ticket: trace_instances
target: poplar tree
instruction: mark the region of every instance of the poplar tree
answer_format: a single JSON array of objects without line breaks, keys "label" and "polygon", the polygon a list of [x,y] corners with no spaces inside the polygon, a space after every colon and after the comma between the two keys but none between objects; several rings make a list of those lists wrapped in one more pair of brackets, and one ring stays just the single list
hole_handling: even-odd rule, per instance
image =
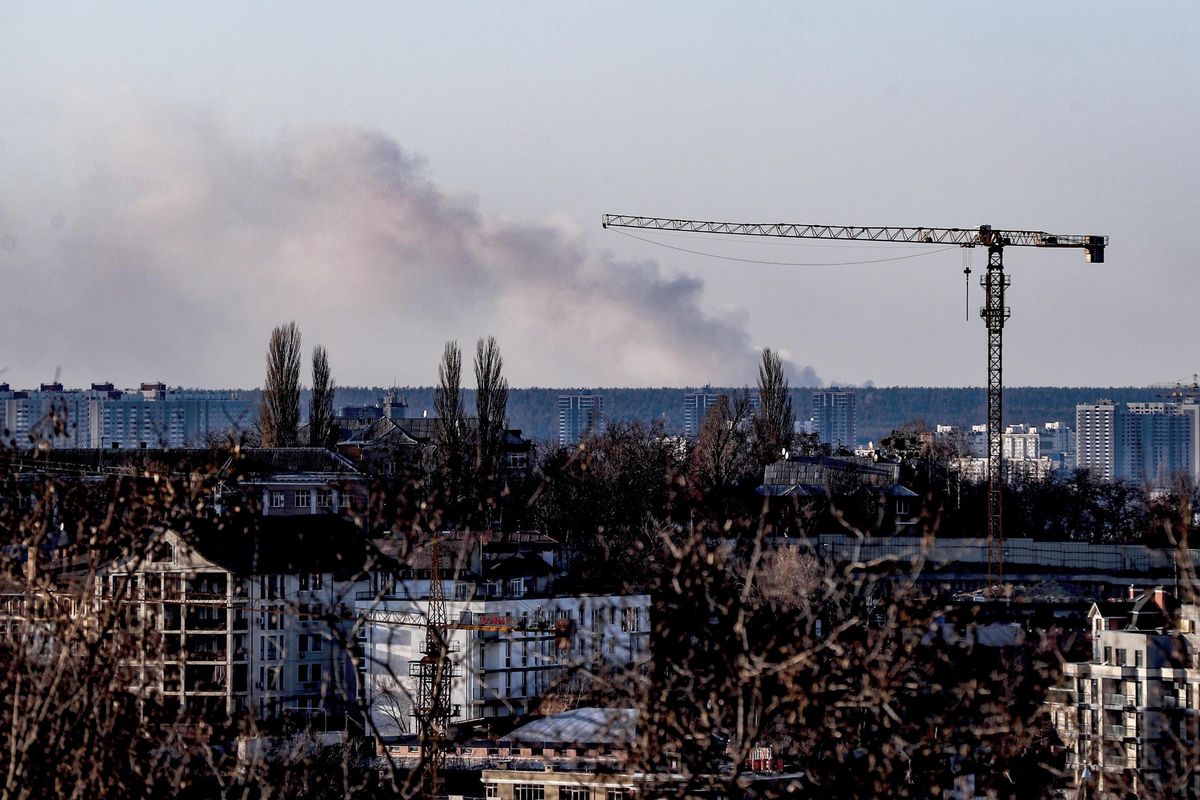
[{"label": "poplar tree", "polygon": [[760,408],[754,420],[755,439],[760,463],[764,466],[785,458],[794,438],[794,417],[787,379],[784,374],[782,361],[777,352],[764,347],[758,372],[758,381]]},{"label": "poplar tree", "polygon": [[476,384],[477,427],[475,461],[475,487],[478,493],[477,508],[481,523],[491,523],[491,513],[498,491],[506,424],[508,384],[502,375],[503,362],[496,339],[490,337],[478,340],[474,365]]},{"label": "poplar tree", "polygon": [[297,445],[300,411],[301,334],[297,324],[293,321],[273,329],[268,347],[266,377],[260,407],[260,425],[263,447],[289,447]]},{"label": "poplar tree", "polygon": [[312,388],[309,419],[309,445],[317,447],[331,447],[334,443],[333,410],[334,393],[335,389],[326,350],[322,345],[317,345],[312,352]]}]

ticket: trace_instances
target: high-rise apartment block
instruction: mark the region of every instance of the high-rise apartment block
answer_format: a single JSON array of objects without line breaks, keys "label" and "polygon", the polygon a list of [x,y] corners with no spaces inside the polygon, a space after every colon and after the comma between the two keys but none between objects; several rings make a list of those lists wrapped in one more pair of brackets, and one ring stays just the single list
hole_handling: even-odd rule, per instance
[{"label": "high-rise apartment block", "polygon": [[560,395],[558,399],[558,420],[559,444],[563,446],[574,445],[590,434],[599,430],[603,420],[603,396],[586,393],[583,394]]},{"label": "high-rise apartment block", "polygon": [[812,394],[813,415],[819,423],[819,431],[822,441],[837,447],[854,448],[856,441],[856,413],[854,392],[834,389],[826,391],[817,391]]},{"label": "high-rise apartment block", "polygon": [[[684,400],[684,436],[691,441],[697,439],[705,418],[710,410],[721,402],[723,398],[728,398],[732,404],[734,398],[727,392],[717,392],[707,387],[702,391],[686,393]],[[750,410],[752,414],[758,414],[760,409],[760,397],[757,391],[749,393]]]},{"label": "high-rise apartment block", "polygon": [[163,383],[142,383],[139,389],[118,390],[110,383],[92,383],[89,389],[66,389],[59,383],[41,385],[37,390],[12,390],[6,385],[0,385],[0,439],[21,448],[43,443],[56,447],[135,449],[194,446],[203,444],[208,436],[248,430],[255,420],[250,400],[233,397],[227,392],[170,390]]},{"label": "high-rise apartment block", "polygon": [[1103,480],[1121,480],[1165,486],[1180,475],[1200,479],[1200,404],[1191,401],[1180,403],[1163,402],[1119,404],[1106,400],[1095,403],[1077,405],[1076,434],[1076,466],[1087,469]]}]

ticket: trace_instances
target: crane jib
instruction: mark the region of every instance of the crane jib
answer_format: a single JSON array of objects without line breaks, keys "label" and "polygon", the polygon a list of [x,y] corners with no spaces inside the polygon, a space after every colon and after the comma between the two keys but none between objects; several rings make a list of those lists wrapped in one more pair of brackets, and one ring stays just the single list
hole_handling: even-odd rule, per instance
[{"label": "crane jib", "polygon": [[993,229],[990,225],[975,228],[891,227],[849,226],[783,223],[745,223],[607,214],[602,219],[602,227],[619,227],[680,232],[854,241],[870,241],[958,245],[964,247],[1024,246],[1085,249],[1089,263],[1102,263],[1108,237],[1099,235],[1053,234],[1042,231]]}]

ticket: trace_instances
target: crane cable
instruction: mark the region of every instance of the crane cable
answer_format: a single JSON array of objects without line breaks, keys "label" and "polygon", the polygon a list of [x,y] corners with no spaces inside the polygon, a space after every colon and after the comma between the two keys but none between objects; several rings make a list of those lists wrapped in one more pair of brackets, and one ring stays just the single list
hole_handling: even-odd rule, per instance
[{"label": "crane cable", "polygon": [[931,250],[899,256],[867,260],[839,262],[799,262],[749,259],[731,256],[722,255],[689,249],[642,237],[614,227],[608,229],[628,237],[651,244],[689,254],[718,259],[746,263],[785,266],[848,266],[873,264],[903,260],[927,256],[940,252],[958,248],[958,244]]}]

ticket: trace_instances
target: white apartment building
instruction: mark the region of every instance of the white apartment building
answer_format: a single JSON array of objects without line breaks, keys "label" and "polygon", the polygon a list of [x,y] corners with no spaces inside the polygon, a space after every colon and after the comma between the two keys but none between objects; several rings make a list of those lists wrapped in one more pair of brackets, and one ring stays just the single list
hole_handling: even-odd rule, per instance
[{"label": "white apartment building", "polygon": [[1200,764],[1195,760],[1200,694],[1200,605],[1179,605],[1161,589],[1125,601],[1095,603],[1089,613],[1093,649],[1091,661],[1065,664],[1062,688],[1052,690],[1048,704],[1052,721],[1067,750],[1067,763],[1077,789],[1155,795],[1161,792],[1191,796],[1200,794]]},{"label": "white apartment building", "polygon": [[[454,669],[450,684],[450,701],[456,721],[530,713],[549,690],[579,669],[619,670],[638,666],[649,657],[649,595],[550,596],[554,542],[540,536],[512,547],[479,534],[452,544],[455,554],[447,561],[442,582]],[[427,550],[409,560],[416,568],[399,576],[381,570],[372,574],[371,591],[360,593],[355,612],[359,618],[360,682],[373,724],[382,736],[396,736],[416,731],[412,702],[417,693],[418,678],[410,676],[410,665],[423,658],[429,609],[430,563]]]},{"label": "white apartment building", "polygon": [[1006,426],[1005,430],[1001,437],[1001,446],[1003,457],[1008,460],[1035,460],[1041,458],[1040,445],[1040,436],[1037,428],[1022,424]]}]

